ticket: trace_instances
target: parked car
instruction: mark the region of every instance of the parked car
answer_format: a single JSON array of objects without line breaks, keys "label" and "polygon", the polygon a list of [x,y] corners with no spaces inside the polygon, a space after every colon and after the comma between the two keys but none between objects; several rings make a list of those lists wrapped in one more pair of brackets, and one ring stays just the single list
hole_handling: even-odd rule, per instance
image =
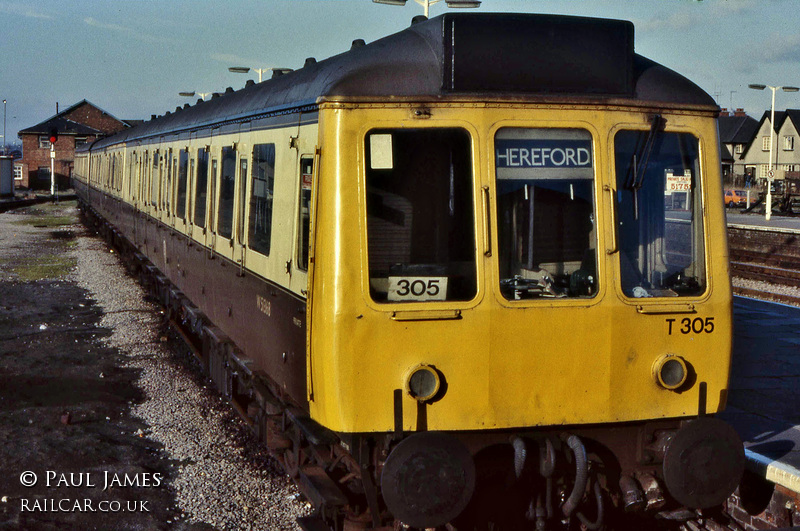
[{"label": "parked car", "polygon": [[[743,190],[726,190],[724,194],[725,207],[742,207],[747,206],[747,192]],[[751,191],[750,198],[751,203],[755,202],[757,195],[754,191]]]}]

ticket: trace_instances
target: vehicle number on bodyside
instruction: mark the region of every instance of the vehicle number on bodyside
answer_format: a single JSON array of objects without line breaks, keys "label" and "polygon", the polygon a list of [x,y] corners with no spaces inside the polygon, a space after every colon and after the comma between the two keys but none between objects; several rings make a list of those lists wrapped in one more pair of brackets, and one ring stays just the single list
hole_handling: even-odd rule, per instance
[{"label": "vehicle number on bodyside", "polygon": [[393,301],[442,301],[446,300],[447,286],[447,277],[389,277],[388,300]]},{"label": "vehicle number on bodyside", "polygon": [[694,334],[713,333],[714,329],[714,317],[700,318],[702,317],[690,318],[681,318],[683,319],[670,318],[666,319],[668,326],[668,335],[673,335],[673,333],[689,334],[693,333]]}]

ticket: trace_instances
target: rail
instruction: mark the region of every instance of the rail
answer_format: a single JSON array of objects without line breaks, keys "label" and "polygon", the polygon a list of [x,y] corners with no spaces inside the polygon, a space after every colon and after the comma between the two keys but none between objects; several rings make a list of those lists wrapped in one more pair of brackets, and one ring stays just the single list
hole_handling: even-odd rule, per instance
[{"label": "rail", "polygon": [[757,281],[763,283],[763,288],[745,287],[734,282],[733,292],[739,295],[770,300],[800,306],[800,246],[798,242],[800,230],[783,228],[744,226],[746,225],[729,225],[728,229],[730,249],[731,271],[732,278],[748,281]]}]

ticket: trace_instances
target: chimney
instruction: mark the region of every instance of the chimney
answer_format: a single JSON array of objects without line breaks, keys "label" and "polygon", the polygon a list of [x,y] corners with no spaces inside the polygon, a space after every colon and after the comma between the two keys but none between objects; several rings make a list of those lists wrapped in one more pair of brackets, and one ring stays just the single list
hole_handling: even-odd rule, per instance
[{"label": "chimney", "polygon": [[737,108],[734,113],[734,116],[738,117],[742,117],[746,116],[746,114],[743,108]]}]

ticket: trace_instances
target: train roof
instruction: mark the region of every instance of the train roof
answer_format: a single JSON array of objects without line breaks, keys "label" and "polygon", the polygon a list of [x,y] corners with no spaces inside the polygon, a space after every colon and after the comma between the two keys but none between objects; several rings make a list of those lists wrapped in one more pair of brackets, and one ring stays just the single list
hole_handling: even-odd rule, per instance
[{"label": "train roof", "polygon": [[92,148],[252,120],[268,116],[316,109],[320,102],[328,100],[445,100],[453,98],[478,98],[485,101],[536,98],[638,101],[671,106],[701,107],[712,111],[717,109],[716,103],[706,92],[679,74],[635,53],[633,24],[627,21],[551,15],[488,13],[447,13],[368,44],[356,40],[349,51],[319,62],[309,59],[302,68],[235,91],[230,89],[217,97],[178,109],[95,143]]}]

